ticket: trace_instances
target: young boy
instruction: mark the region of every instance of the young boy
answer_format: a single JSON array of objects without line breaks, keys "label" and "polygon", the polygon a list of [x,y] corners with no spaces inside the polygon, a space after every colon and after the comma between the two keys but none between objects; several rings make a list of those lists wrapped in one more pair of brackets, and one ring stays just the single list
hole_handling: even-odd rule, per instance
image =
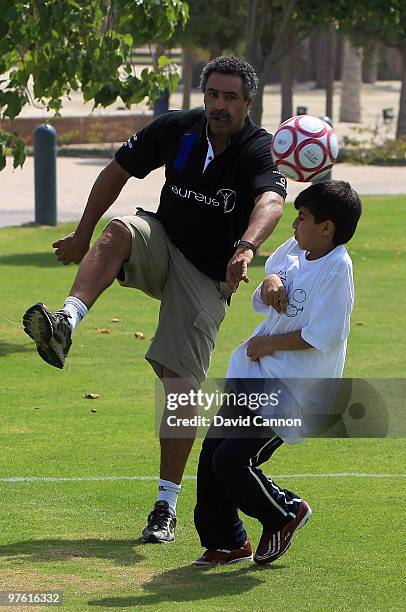
[{"label": "young boy", "polygon": [[[328,181],[312,185],[300,193],[295,202],[298,213],[293,225],[294,237],[285,242],[270,256],[265,265],[266,278],[253,295],[253,306],[256,311],[268,315],[256,329],[250,339],[242,343],[232,354],[226,377],[232,389],[237,390],[239,384],[248,389],[245,379],[278,380],[307,379],[300,381],[292,381],[289,396],[302,413],[306,412],[306,383],[314,379],[333,379],[342,377],[354,298],[352,262],[344,246],[353,236],[361,213],[361,201],[349,183],[342,181]],[[197,503],[195,509],[195,524],[203,547],[207,549],[193,564],[200,565],[224,564],[253,559],[259,564],[272,563],[287,550],[297,529],[303,526],[311,516],[310,505],[298,495],[277,485],[258,468],[285,440],[290,441],[284,430],[272,428],[265,439],[259,425],[257,437],[246,437],[242,427],[233,436],[219,437],[212,424],[201,449],[197,480]],[[254,557],[251,544],[237,510],[255,518],[263,525],[263,532]],[[244,408],[237,414],[249,414],[248,408]],[[220,413],[228,413],[223,404]]]}]

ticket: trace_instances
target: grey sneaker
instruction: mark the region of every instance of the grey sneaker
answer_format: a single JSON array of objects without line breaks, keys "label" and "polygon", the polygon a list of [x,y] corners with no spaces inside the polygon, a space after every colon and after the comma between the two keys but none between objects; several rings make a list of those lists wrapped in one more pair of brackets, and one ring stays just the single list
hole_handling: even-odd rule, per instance
[{"label": "grey sneaker", "polygon": [[149,514],[147,527],[142,531],[142,541],[146,543],[167,543],[172,542],[175,538],[176,518],[169,509],[169,504],[165,501],[157,501],[151,513]]},{"label": "grey sneaker", "polygon": [[71,338],[71,328],[68,322],[69,315],[63,311],[52,312],[43,304],[37,303],[26,311],[23,320],[24,329],[25,333],[33,339],[37,347],[37,351],[44,361],[55,367],[62,369],[69,350],[72,343]]}]

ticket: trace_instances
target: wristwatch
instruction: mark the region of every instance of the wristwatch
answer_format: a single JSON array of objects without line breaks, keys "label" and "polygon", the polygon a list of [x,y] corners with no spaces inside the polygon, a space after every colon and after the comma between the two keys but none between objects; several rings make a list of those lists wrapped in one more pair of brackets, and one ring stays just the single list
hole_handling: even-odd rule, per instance
[{"label": "wristwatch", "polygon": [[252,250],[254,255],[255,256],[257,249],[257,247],[252,243],[248,241],[239,239],[241,240],[237,240],[234,244],[235,249],[236,248],[240,247],[244,247],[248,248]]}]

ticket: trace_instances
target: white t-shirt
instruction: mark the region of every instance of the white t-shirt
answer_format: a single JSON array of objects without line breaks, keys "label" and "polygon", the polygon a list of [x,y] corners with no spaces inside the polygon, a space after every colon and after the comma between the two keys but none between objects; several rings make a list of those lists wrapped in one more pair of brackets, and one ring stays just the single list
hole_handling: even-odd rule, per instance
[{"label": "white t-shirt", "polygon": [[268,315],[254,331],[252,336],[276,335],[301,330],[301,337],[313,347],[306,350],[288,351],[277,351],[254,362],[247,355],[247,346],[249,339],[240,344],[232,353],[227,373],[227,378],[249,378],[292,379],[289,388],[296,400],[303,405],[304,396],[309,394],[309,384],[300,384],[300,379],[322,379],[341,378],[344,369],[347,341],[350,329],[350,318],[354,302],[354,290],[351,258],[342,244],[324,256],[315,260],[306,260],[306,251],[300,250],[296,240],[291,238],[278,248],[267,260],[265,266],[266,275],[275,273],[281,278],[286,291],[288,306],[286,314],[278,314],[272,307],[265,305],[261,298],[261,284],[253,294],[253,307],[257,312]]}]

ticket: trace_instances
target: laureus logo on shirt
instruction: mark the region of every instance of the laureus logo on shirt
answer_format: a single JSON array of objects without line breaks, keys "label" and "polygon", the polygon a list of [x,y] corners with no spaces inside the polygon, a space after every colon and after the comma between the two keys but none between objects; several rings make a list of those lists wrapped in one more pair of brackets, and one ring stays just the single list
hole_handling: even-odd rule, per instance
[{"label": "laureus logo on shirt", "polygon": [[233,190],[225,188],[221,189],[216,192],[216,198],[191,190],[185,187],[179,187],[175,185],[171,185],[170,187],[173,192],[180,197],[187,199],[193,199],[198,202],[216,207],[222,207],[224,214],[231,212],[234,208],[236,203],[236,192]]},{"label": "laureus logo on shirt", "polygon": [[222,189],[218,190],[216,195],[218,195],[222,197],[224,204],[224,213],[228,213],[232,211],[234,209],[236,201],[236,193],[234,190],[228,189]]}]

